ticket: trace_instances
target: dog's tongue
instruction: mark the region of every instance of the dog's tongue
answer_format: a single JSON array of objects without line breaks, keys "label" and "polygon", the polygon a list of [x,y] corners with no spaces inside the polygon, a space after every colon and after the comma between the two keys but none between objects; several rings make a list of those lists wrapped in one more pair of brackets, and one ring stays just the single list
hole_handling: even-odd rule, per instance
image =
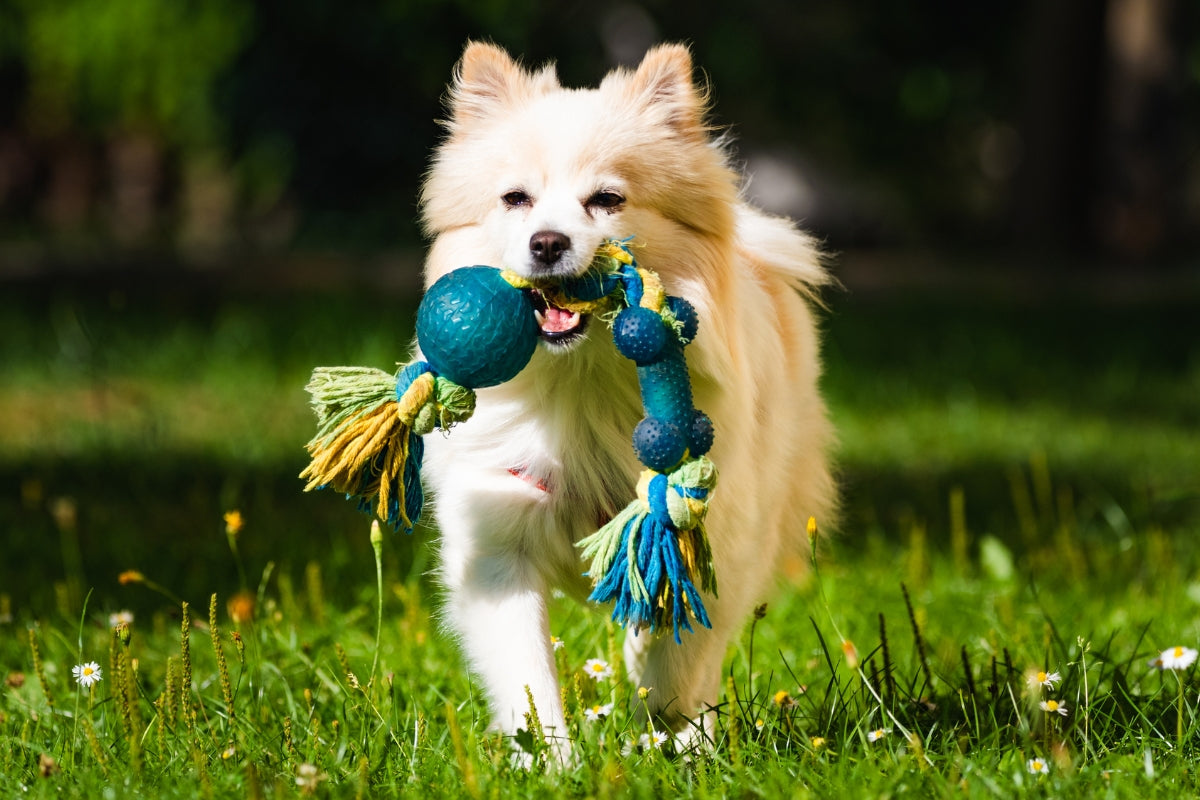
[{"label": "dog's tongue", "polygon": [[542,314],[539,321],[541,329],[548,333],[559,333],[572,330],[579,324],[580,318],[578,313],[571,312],[549,305]]}]

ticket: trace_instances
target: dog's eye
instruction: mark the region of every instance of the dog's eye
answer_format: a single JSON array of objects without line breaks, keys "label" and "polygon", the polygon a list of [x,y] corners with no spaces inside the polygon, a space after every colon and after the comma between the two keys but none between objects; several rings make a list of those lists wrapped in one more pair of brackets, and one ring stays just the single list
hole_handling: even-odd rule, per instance
[{"label": "dog's eye", "polygon": [[528,205],[531,201],[530,197],[526,192],[519,190],[514,190],[504,194],[501,198],[505,205],[511,208]]},{"label": "dog's eye", "polygon": [[586,206],[590,208],[599,208],[612,211],[621,207],[625,202],[625,198],[620,194],[614,191],[608,190],[601,190],[590,196],[586,202]]}]

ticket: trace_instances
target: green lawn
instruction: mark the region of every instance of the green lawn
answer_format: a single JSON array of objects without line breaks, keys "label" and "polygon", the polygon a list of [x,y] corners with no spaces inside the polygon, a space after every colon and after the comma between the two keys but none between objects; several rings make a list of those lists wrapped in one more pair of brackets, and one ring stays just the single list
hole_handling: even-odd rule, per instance
[{"label": "green lawn", "polygon": [[[314,364],[389,365],[406,357],[412,300],[368,292],[196,292],[79,285],[72,288],[7,287],[0,298],[0,518],[7,548],[0,579],[0,793],[4,796],[653,796],[1176,796],[1194,793],[1200,706],[1196,669],[1158,670],[1148,663],[1166,648],[1200,642],[1200,317],[1187,299],[1141,306],[835,294],[827,322],[827,392],[840,435],[846,512],[820,567],[789,584],[729,657],[716,746],[692,758],[635,746],[633,686],[581,676],[587,658],[617,659],[620,635],[596,613],[565,602],[553,616],[578,762],[562,769],[513,769],[510,747],[487,733],[485,704],[450,641],[437,630],[427,531],[384,541],[380,595],[366,519],[333,494],[303,494],[296,478],[312,423],[302,388]],[[89,691],[75,685],[72,666],[97,661],[104,678]],[[224,513],[236,508],[247,520],[233,551],[225,532]],[[111,632],[110,613],[133,612],[128,645]],[[1030,685],[1037,670],[1061,675],[1053,688]],[[612,702],[611,716],[590,722],[585,709]],[[183,649],[181,601],[190,603],[191,626]],[[215,593],[218,639],[211,639],[208,608]],[[1038,707],[1049,699],[1066,705],[1065,717]],[[1048,774],[1030,772],[1029,759],[1044,759]]]}]

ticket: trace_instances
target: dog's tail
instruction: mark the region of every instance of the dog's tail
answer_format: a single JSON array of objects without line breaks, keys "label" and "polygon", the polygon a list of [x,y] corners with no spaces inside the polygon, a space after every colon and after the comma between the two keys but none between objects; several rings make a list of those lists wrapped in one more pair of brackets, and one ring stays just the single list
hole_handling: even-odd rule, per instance
[{"label": "dog's tail", "polygon": [[801,231],[788,219],[769,215],[744,204],[739,207],[736,220],[739,245],[747,254],[749,263],[760,265],[784,280],[806,297],[819,303],[819,293],[822,288],[839,285],[825,265],[825,257],[816,241],[809,235]]}]

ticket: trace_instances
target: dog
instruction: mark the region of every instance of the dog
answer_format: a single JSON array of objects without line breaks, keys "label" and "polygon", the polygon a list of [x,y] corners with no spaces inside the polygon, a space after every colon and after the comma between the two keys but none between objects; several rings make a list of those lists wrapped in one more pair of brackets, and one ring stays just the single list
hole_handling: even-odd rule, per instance
[{"label": "dog", "polygon": [[[649,51],[636,69],[616,69],[592,89],[563,88],[552,65],[528,71],[498,46],[473,41],[467,45],[449,86],[445,137],[436,148],[421,193],[421,214],[430,242],[424,273],[427,286],[452,269],[477,264],[500,266],[532,280],[565,279],[585,273],[602,241],[627,238],[639,264],[658,273],[668,293],[690,300],[702,324],[686,355],[697,405],[713,419],[717,438],[710,455],[722,475],[706,519],[720,595],[704,597],[712,625],[675,638],[643,630],[626,632],[624,652],[628,673],[637,686],[651,689],[641,703],[658,726],[681,733],[703,730],[717,704],[726,647],[778,581],[779,564],[802,559],[808,517],[827,520],[836,508],[836,488],[828,457],[834,437],[818,387],[819,344],[813,309],[819,288],[832,282],[811,239],[790,222],[753,209],[741,196],[741,177],[707,121],[706,90],[694,82],[692,57],[685,45],[661,45]],[[510,735],[525,727],[531,695],[547,738],[561,742],[567,734],[548,621],[548,597],[556,589],[583,600],[591,589],[576,543],[633,500],[639,465],[629,438],[642,413],[635,367],[618,353],[603,321],[549,306],[538,314],[541,342],[527,367],[511,381],[479,391],[475,416],[445,436],[427,436],[424,474],[440,534],[440,578],[445,590],[444,618],[487,691],[495,728]]]}]

